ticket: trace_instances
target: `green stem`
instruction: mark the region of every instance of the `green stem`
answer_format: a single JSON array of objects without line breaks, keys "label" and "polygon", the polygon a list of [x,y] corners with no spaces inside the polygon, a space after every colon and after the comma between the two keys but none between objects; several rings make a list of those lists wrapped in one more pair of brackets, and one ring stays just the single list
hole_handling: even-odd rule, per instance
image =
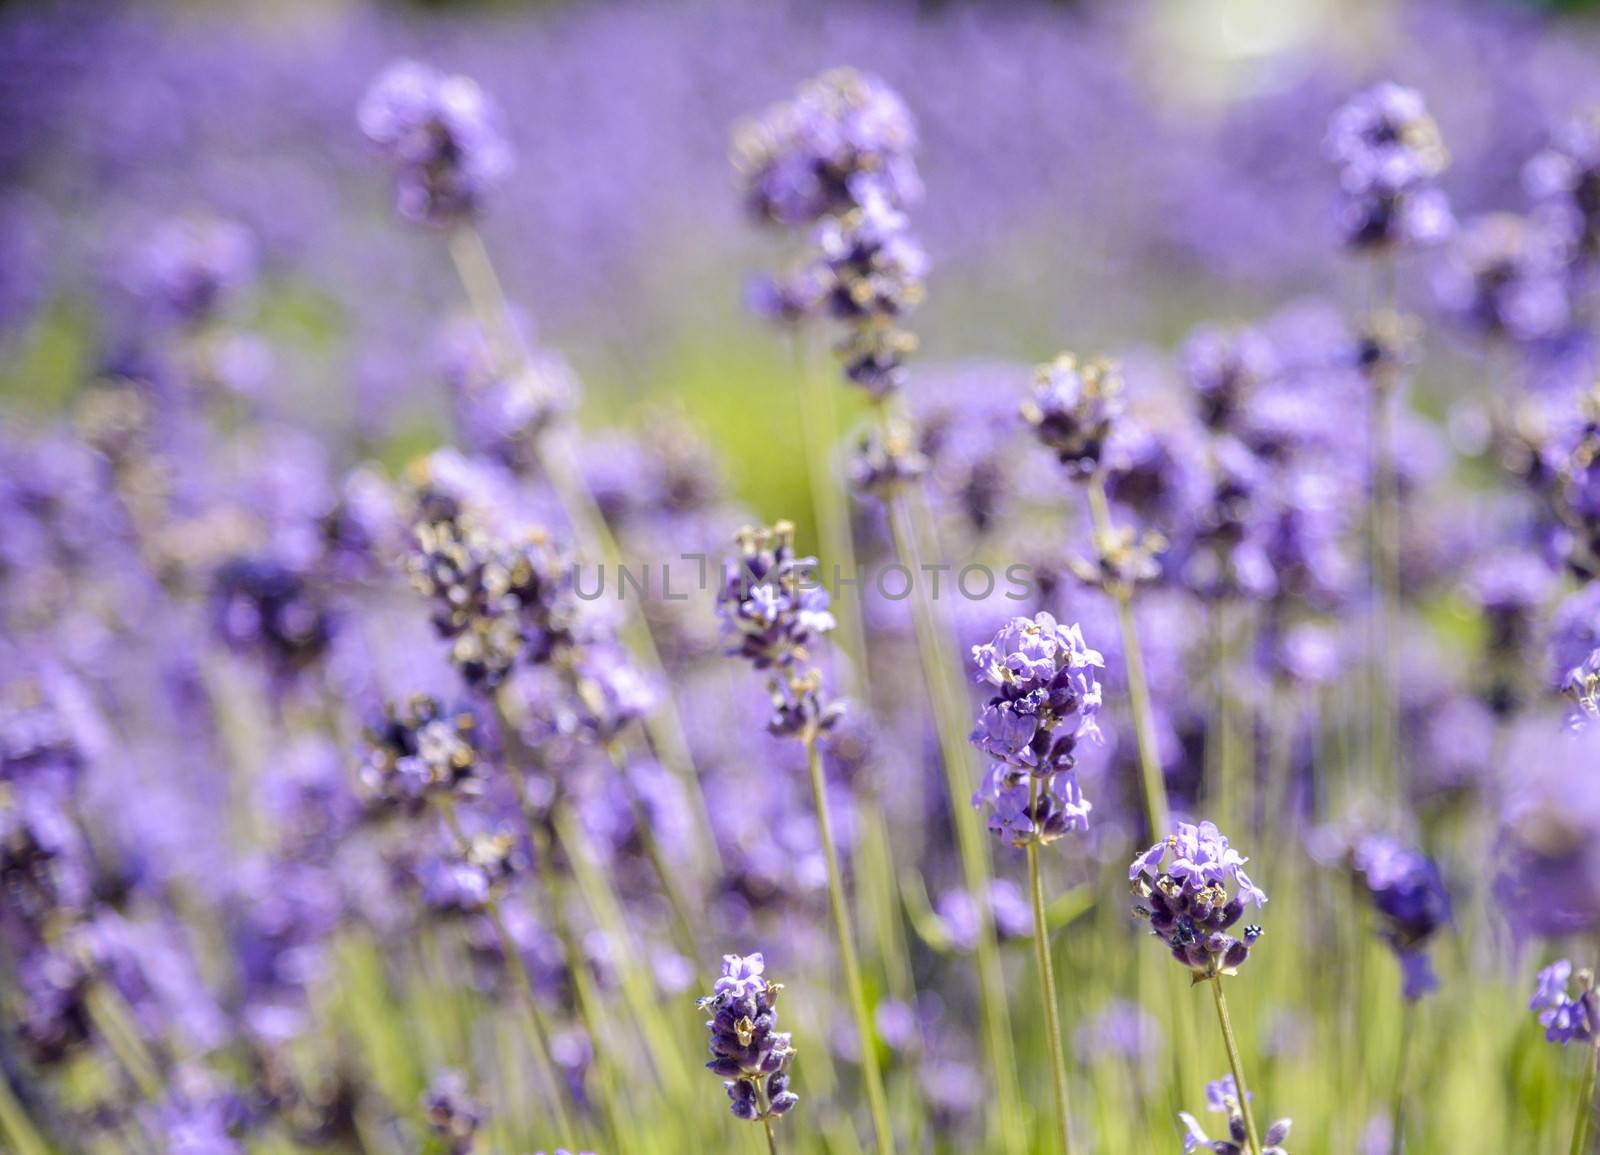
[{"label": "green stem", "polygon": [[778,1149],[772,1124],[771,1115],[763,1116],[763,1122],[769,1155],[778,1155]]},{"label": "green stem", "polygon": [[86,1001],[90,1018],[117,1058],[147,1099],[157,1101],[163,1096],[164,1083],[159,1065],[141,1035],[132,1012],[121,995],[107,979],[94,982]]},{"label": "green stem", "polygon": [[664,1082],[670,1081],[669,1098],[692,1095],[691,1078],[683,1063],[684,1056],[663,1018],[661,1004],[650,977],[638,962],[647,955],[634,938],[618,900],[597,866],[598,859],[583,829],[568,807],[558,804],[552,814],[552,824],[585,901],[601,933],[609,941],[617,961],[618,978],[625,1002],[644,1040],[646,1052]]},{"label": "green stem", "polygon": [[[897,560],[912,573],[913,626],[926,688],[933,701],[933,719],[944,773],[950,820],[955,830],[965,886],[974,904],[979,922],[974,951],[987,1049],[1000,1108],[994,1113],[1006,1155],[1021,1155],[1027,1142],[1021,1126],[1020,1096],[1003,975],[990,900],[990,869],[987,848],[977,815],[967,801],[971,794],[972,757],[965,732],[965,687],[958,670],[950,662],[949,632],[942,628],[922,582],[918,538],[905,494],[893,493],[888,500],[890,528]],[[880,409],[886,436],[890,424],[886,409]]]},{"label": "green stem", "polygon": [[549,908],[547,915],[561,945],[565,964],[573,984],[577,1016],[592,1044],[601,1092],[598,1098],[613,1144],[621,1150],[623,1132],[617,1113],[616,1098],[622,1088],[611,1053],[612,1040],[587,962],[573,934],[567,918],[564,882],[552,859],[550,838],[541,825],[528,799],[526,775],[519,758],[509,751],[506,760],[528,835],[539,883],[546,896]]},{"label": "green stem", "polygon": [[1222,984],[1222,975],[1213,975],[1211,981],[1217,1014],[1241,1111],[1245,1121],[1248,1145],[1251,1155],[1261,1155],[1262,1150],[1248,1091],[1243,1075],[1241,1059],[1228,1012]]},{"label": "green stem", "polygon": [[1415,1003],[1407,998],[1402,1011],[1400,1026],[1401,1035],[1399,1045],[1390,1116],[1391,1128],[1391,1155],[1401,1155],[1404,1148],[1405,1110],[1407,1101],[1406,1092],[1412,1047],[1411,1040],[1415,1032]]},{"label": "green stem", "polygon": [[[497,361],[527,374],[536,371],[512,323],[510,306],[481,235],[470,225],[459,226],[451,235],[449,249],[460,280]],[[621,561],[617,542],[568,447],[557,444],[547,432],[532,445],[537,461],[571,526],[581,553],[616,572]],[[661,763],[681,780],[702,829],[702,837],[696,840],[708,856],[714,874],[721,871],[720,857],[704,795],[673,696],[665,695],[659,708],[643,720],[653,750]],[[670,685],[650,628],[641,612],[625,613],[619,633],[644,670],[661,685]]]},{"label": "green stem", "polygon": [[35,1126],[22,1103],[17,1097],[7,1077],[0,1071],[0,1128],[16,1151],[16,1155],[52,1155],[51,1149]]},{"label": "green stem", "polygon": [[[563,1135],[576,1136],[566,1108],[564,1087],[556,1072],[551,1056],[548,1030],[524,959],[504,920],[498,897],[491,892],[484,907],[496,935],[508,968],[527,1008],[528,1037],[531,1051],[542,1080],[546,1082],[549,1101],[557,1124]],[[453,800],[446,793],[437,797],[438,809],[454,842],[457,853],[465,856],[470,848],[456,814]]]},{"label": "green stem", "polygon": [[1594,1100],[1596,1084],[1597,1068],[1600,1064],[1600,1039],[1591,1044],[1578,1099],[1570,1155],[1588,1155],[1590,1130],[1596,1107]]},{"label": "green stem", "polygon": [[808,766],[811,790],[827,872],[830,909],[838,942],[844,980],[855,1023],[868,1105],[873,1122],[878,1155],[892,1155],[894,1145],[872,1022],[864,991],[834,838],[823,767],[814,730],[808,730],[803,737]]},{"label": "green stem", "polygon": [[[793,338],[796,366],[802,385],[800,411],[812,505],[817,521],[820,550],[818,580],[831,590],[834,566],[848,580],[855,580],[858,574],[847,492],[835,476],[832,452],[836,442],[838,423],[833,384],[816,371],[804,333],[796,331]],[[840,627],[835,635],[851,666],[852,680],[858,682],[866,676],[867,645],[859,598],[834,597],[832,608]]]},{"label": "green stem", "polygon": [[[1121,583],[1115,583],[1109,591],[1114,602],[1124,653],[1130,702],[1140,765],[1145,810],[1151,839],[1160,839],[1170,832],[1169,810],[1164,774],[1159,762],[1153,713],[1141,646],[1132,607],[1130,590]],[[1096,541],[1109,544],[1114,532],[1102,474],[1097,472],[1090,479],[1087,490]]]},{"label": "green stem", "polygon": [[[1063,1042],[1048,931],[1048,920],[1039,864],[1037,839],[1030,839],[1026,848],[1034,924],[1034,945],[1050,1050],[1052,1081],[1062,1153],[1071,1155],[1072,1149],[1068,1084]],[[1030,774],[1030,814],[1036,810],[1038,800],[1039,778]]]},{"label": "green stem", "polygon": [[667,859],[654,830],[645,802],[631,776],[625,755],[617,743],[613,741],[605,744],[607,753],[623,785],[642,846],[657,875],[670,909],[674,937],[678,950],[689,960],[695,960],[698,954],[692,922],[688,913],[688,903],[677,880],[677,873]]},{"label": "green stem", "polygon": [[[1399,604],[1398,581],[1399,509],[1393,458],[1393,372],[1381,362],[1372,367],[1369,415],[1370,464],[1372,488],[1370,518],[1373,613],[1372,617],[1371,754],[1378,785],[1385,795],[1397,788],[1391,631],[1398,625]],[[1377,335],[1394,314],[1394,269],[1392,256],[1386,255],[1377,259],[1373,271],[1373,301],[1367,325]]]}]

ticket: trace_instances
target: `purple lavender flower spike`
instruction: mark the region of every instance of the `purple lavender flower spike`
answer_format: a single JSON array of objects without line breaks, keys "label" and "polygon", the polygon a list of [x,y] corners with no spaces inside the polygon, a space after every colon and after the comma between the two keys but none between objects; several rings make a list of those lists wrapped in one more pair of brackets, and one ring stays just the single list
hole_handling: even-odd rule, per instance
[{"label": "purple lavender flower spike", "polygon": [[361,133],[383,154],[395,173],[395,202],[398,213],[409,221],[445,227],[474,217],[487,194],[511,168],[512,154],[501,128],[498,111],[475,82],[464,76],[447,75],[414,61],[400,61],[389,66],[370,87],[357,112]]},{"label": "purple lavender flower spike", "polygon": [[[1241,869],[1246,861],[1211,822],[1196,825],[1180,822],[1175,833],[1134,859],[1129,871],[1133,892],[1138,902],[1134,914],[1149,921],[1153,934],[1166,944],[1175,959],[1190,970],[1195,982],[1236,973],[1262,932],[1260,926],[1247,926],[1238,938],[1228,932],[1241,918],[1247,904],[1263,906],[1268,898]],[[1230,882],[1236,886],[1235,895],[1228,892]]]},{"label": "purple lavender flower spike", "polygon": [[794,1052],[789,1033],[777,1031],[776,1001],[782,986],[766,979],[764,957],[759,953],[748,956],[724,955],[722,975],[716,982],[713,994],[699,1001],[699,1007],[713,1011],[707,1023],[712,1058],[705,1066],[723,1079],[735,1117],[755,1123],[788,1113],[798,1102],[798,1096],[789,1090],[789,1066]]},{"label": "purple lavender flower spike", "polygon": [[1031,841],[1050,843],[1070,831],[1087,829],[1091,804],[1084,798],[1074,772],[1079,739],[1101,740],[1096,717],[1103,695],[1095,672],[1105,664],[1100,652],[1087,648],[1079,625],[1061,626],[1046,612],[1031,618],[1014,618],[998,631],[992,641],[972,648],[976,680],[998,691],[982,709],[971,742],[996,760],[973,800],[975,806],[990,808],[990,831],[1015,846],[1024,847]]},{"label": "purple lavender flower spike", "polygon": [[1412,1001],[1437,988],[1437,981],[1423,948],[1434,935],[1451,921],[1451,902],[1438,868],[1430,858],[1388,835],[1372,835],[1360,840],[1352,850],[1351,865],[1364,884],[1380,919],[1380,932],[1401,963],[1403,992]]},{"label": "purple lavender flower spike", "polygon": [[728,654],[746,658],[755,669],[766,672],[774,711],[767,728],[776,735],[793,736],[830,728],[842,717],[843,704],[824,697],[821,671],[810,665],[810,643],[835,628],[827,591],[812,575],[813,559],[793,556],[793,524],[781,521],[769,529],[744,528],[737,537],[741,557],[727,561],[716,607],[724,635],[729,641]]},{"label": "purple lavender flower spike", "polygon": [[1593,971],[1585,969],[1574,974],[1571,961],[1563,958],[1541,970],[1537,977],[1535,992],[1529,1003],[1529,1009],[1538,1012],[1539,1021],[1545,1028],[1547,1040],[1560,1046],[1575,1041],[1585,1045],[1593,1045],[1600,1026],[1600,997],[1596,991]]},{"label": "purple lavender flower spike", "polygon": [[129,274],[133,288],[152,308],[157,315],[182,324],[199,324],[212,318],[229,297],[246,287],[254,276],[257,258],[255,241],[248,229],[234,222],[212,219],[181,219],[168,222],[157,229],[140,254],[137,267]]},{"label": "purple lavender flower spike", "polygon": [[1497,906],[1519,933],[1547,938],[1590,933],[1600,928],[1600,781],[1592,771],[1600,762],[1600,727],[1586,726],[1567,731],[1551,716],[1532,715],[1511,732],[1502,764],[1517,769],[1504,780],[1497,846],[1498,873],[1494,885]]},{"label": "purple lavender flower spike", "polygon": [[734,134],[733,157],[749,210],[757,220],[788,228],[814,223],[830,215],[841,215],[870,195],[880,195],[891,208],[903,208],[919,200],[922,192],[913,156],[917,141],[916,124],[901,98],[879,79],[850,68],[833,69],[802,86],[792,100],[775,106],[759,117],[740,125]]},{"label": "purple lavender flower spike", "polygon": [[422,1104],[429,1127],[452,1155],[466,1155],[473,1149],[477,1134],[483,1122],[483,1110],[469,1093],[466,1076],[461,1071],[446,1069],[437,1075],[422,1096]]},{"label": "purple lavender flower spike", "polygon": [[1567,716],[1567,725],[1574,730],[1588,725],[1600,716],[1600,648],[1596,648],[1583,662],[1570,671],[1561,689],[1572,705],[1572,709]]},{"label": "purple lavender flower spike", "polygon": [[1554,134],[1549,146],[1528,161],[1523,170],[1524,186],[1531,197],[1554,218],[1554,223],[1584,259],[1591,260],[1600,252],[1600,110],[1592,109],[1571,119]]},{"label": "purple lavender flower spike", "polygon": [[1346,244],[1356,249],[1385,249],[1433,244],[1447,237],[1453,228],[1453,219],[1445,197],[1432,183],[1448,164],[1448,155],[1420,93],[1396,84],[1382,83],[1354,97],[1337,112],[1329,126],[1327,153],[1338,169],[1344,201],[1340,220]]},{"label": "purple lavender flower spike", "polygon": [[1122,380],[1119,370],[1109,362],[1097,359],[1083,364],[1068,353],[1038,368],[1032,397],[1023,403],[1021,412],[1041,443],[1054,452],[1074,479],[1085,480],[1098,469],[1113,424],[1122,411]]},{"label": "purple lavender flower spike", "polygon": [[475,793],[482,769],[477,722],[470,709],[449,709],[435,699],[419,695],[402,704],[390,704],[382,721],[367,729],[367,753],[358,773],[361,785],[372,802],[388,805],[414,804],[430,793],[447,790]]},{"label": "purple lavender flower spike", "polygon": [[415,589],[432,602],[436,630],[450,642],[450,658],[474,689],[493,690],[505,680],[519,661],[542,662],[573,644],[577,603],[572,588],[572,568],[560,550],[542,532],[527,533],[519,544],[499,540],[457,516],[422,521],[413,530],[413,548],[405,560]]},{"label": "purple lavender flower spike", "polygon": [[1494,213],[1473,219],[1465,224],[1433,282],[1437,301],[1461,323],[1481,335],[1525,344],[1554,338],[1564,332],[1571,318],[1568,242],[1539,220],[1508,213]]},{"label": "purple lavender flower spike", "polygon": [[[1194,1152],[1212,1152],[1216,1155],[1240,1155],[1247,1150],[1247,1125],[1233,1077],[1228,1075],[1206,1084],[1205,1091],[1208,1111],[1226,1116],[1229,1134],[1227,1139],[1211,1139],[1194,1116],[1186,1112],[1179,1112],[1178,1117],[1184,1128],[1183,1149],[1186,1154]],[[1288,1138],[1292,1121],[1286,1118],[1275,1121],[1262,1138],[1262,1155],[1288,1155],[1282,1145]]]}]

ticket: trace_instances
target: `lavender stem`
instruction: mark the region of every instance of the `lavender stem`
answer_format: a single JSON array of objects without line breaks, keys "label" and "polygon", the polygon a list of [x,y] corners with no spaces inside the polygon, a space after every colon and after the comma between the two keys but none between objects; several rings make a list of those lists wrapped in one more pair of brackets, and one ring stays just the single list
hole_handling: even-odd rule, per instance
[{"label": "lavender stem", "polygon": [[[1053,1089],[1062,1153],[1071,1155],[1072,1149],[1068,1083],[1058,1002],[1048,937],[1047,915],[1038,857],[1038,840],[1034,838],[1028,841],[1026,850],[1034,924],[1034,945],[1049,1042]],[[1038,802],[1039,778],[1035,775],[1029,775],[1029,811],[1034,813]]]},{"label": "lavender stem", "polygon": [[[491,892],[485,903],[486,911],[520,995],[527,1005],[528,1035],[533,1056],[541,1078],[547,1085],[548,1097],[557,1125],[563,1134],[575,1135],[565,1106],[562,1085],[556,1074],[550,1053],[548,1028],[544,1021],[524,958],[504,921],[498,898]],[[439,811],[459,853],[466,854],[469,845],[460,826],[453,800],[447,795],[439,795],[437,799]]]},{"label": "lavender stem", "polygon": [[0,1129],[15,1147],[18,1155],[51,1155],[51,1149],[38,1130],[12,1088],[8,1077],[0,1072]]},{"label": "lavender stem", "polygon": [[1584,1076],[1580,1084],[1570,1155],[1588,1155],[1592,1120],[1596,1110],[1595,1095],[1597,1070],[1600,1066],[1600,1037],[1590,1042]]},{"label": "lavender stem", "polygon": [[[960,674],[949,662],[947,631],[943,631],[921,581],[912,581],[913,625],[926,687],[933,700],[933,717],[945,777],[951,824],[955,827],[964,883],[974,903],[978,924],[974,948],[982,1013],[997,1097],[1002,1104],[1018,1104],[1020,1099],[1004,984],[989,901],[990,869],[986,846],[974,812],[966,802],[971,790],[968,778],[970,753],[961,719],[965,715]],[[897,491],[889,496],[887,507],[896,559],[914,575],[922,573],[917,534],[904,494]],[[997,1112],[1003,1148],[1010,1155],[1020,1155],[1025,1144],[1016,1110],[1003,1107]],[[886,437],[891,423],[886,407],[879,405],[882,424]]]},{"label": "lavender stem", "polygon": [[894,1148],[893,1137],[875,1042],[875,1034],[865,996],[834,838],[823,768],[815,728],[805,730],[802,737],[807,759],[811,790],[827,872],[830,909],[838,942],[846,989],[855,1022],[863,1077],[879,1155],[892,1155]]},{"label": "lavender stem", "polygon": [[[460,281],[498,361],[532,372],[525,350],[513,327],[509,304],[481,234],[469,224],[459,225],[451,234],[449,250]],[[547,435],[533,445],[539,464],[571,526],[583,554],[616,571],[620,557],[618,546],[593,495],[564,446],[553,445]],[[706,850],[714,874],[721,872],[720,854],[701,785],[674,700],[669,694],[643,722],[652,747],[662,764],[681,780],[702,829],[702,837],[694,840]],[[660,685],[670,684],[648,623],[637,611],[624,614],[618,631],[645,671]]]},{"label": "lavender stem", "polygon": [[[1147,822],[1153,838],[1170,829],[1168,802],[1164,776],[1157,753],[1154,720],[1144,662],[1131,602],[1131,592],[1125,584],[1118,582],[1109,591],[1114,602],[1123,646],[1130,702],[1138,751]],[[1088,481],[1087,492],[1096,540],[1109,542],[1114,531],[1102,474],[1097,472]]]},{"label": "lavender stem", "polygon": [[1248,1145],[1251,1155],[1261,1155],[1262,1147],[1254,1117],[1249,1095],[1242,1071],[1242,1065],[1222,986],[1222,976],[1218,974],[1211,977],[1215,1005],[1241,1111],[1245,1120]]},{"label": "lavender stem", "polygon": [[[858,575],[848,499],[845,490],[836,477],[831,453],[837,429],[837,414],[832,385],[816,371],[806,336],[797,330],[793,336],[796,367],[802,382],[800,410],[812,504],[816,516],[821,555],[853,580]],[[849,660],[854,680],[866,676],[867,644],[858,601],[836,598],[832,606],[839,625],[838,641]]]}]

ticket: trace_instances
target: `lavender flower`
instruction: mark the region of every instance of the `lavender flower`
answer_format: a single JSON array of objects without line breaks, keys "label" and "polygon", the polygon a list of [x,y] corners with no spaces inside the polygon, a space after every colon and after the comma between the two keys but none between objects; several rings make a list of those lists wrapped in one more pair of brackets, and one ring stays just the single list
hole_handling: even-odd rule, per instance
[{"label": "lavender flower", "polygon": [[781,521],[769,529],[746,528],[737,536],[741,558],[727,561],[716,606],[724,635],[730,642],[728,654],[745,658],[758,670],[767,671],[774,712],[768,727],[774,734],[793,735],[831,727],[841,714],[842,705],[824,700],[821,672],[810,665],[809,643],[835,628],[827,591],[808,576],[815,559],[793,557],[793,524]]},{"label": "lavender flower", "polygon": [[794,1052],[789,1034],[777,1031],[776,999],[782,987],[767,980],[763,955],[759,953],[748,956],[724,955],[722,973],[711,995],[699,1001],[698,1006],[713,1011],[707,1023],[712,1058],[706,1068],[724,1079],[734,1116],[753,1122],[788,1113],[798,1102],[798,1096],[788,1090],[788,1068]]},{"label": "lavender flower", "polygon": [[1430,183],[1441,174],[1449,161],[1437,128],[1418,92],[1392,83],[1383,83],[1352,98],[1333,116],[1327,140],[1328,156],[1337,165],[1345,201],[1340,219],[1345,242],[1352,248],[1378,249],[1434,243],[1448,234],[1453,222],[1445,196]]},{"label": "lavender flower", "polygon": [[922,301],[928,263],[925,254],[908,232],[906,215],[891,207],[881,195],[873,194],[844,216],[825,220],[818,233],[825,302],[831,315],[847,327],[847,335],[839,346],[847,378],[878,398],[903,385],[905,357],[916,349],[916,338],[895,323]]},{"label": "lavender flower", "polygon": [[449,709],[434,698],[418,695],[401,704],[389,704],[382,721],[370,727],[366,733],[367,751],[359,770],[360,783],[369,797],[377,802],[389,804],[413,803],[434,792],[457,789],[470,794],[478,789],[482,766],[478,723],[470,709]]},{"label": "lavender flower", "polygon": [[1574,706],[1567,719],[1568,726],[1575,729],[1587,725],[1600,716],[1600,648],[1596,648],[1582,664],[1571,669],[1562,688],[1563,692]]},{"label": "lavender flower", "polygon": [[[1206,1084],[1206,1099],[1209,1112],[1227,1115],[1229,1138],[1224,1140],[1210,1140],[1193,1115],[1179,1112],[1179,1118],[1185,1129],[1183,1149],[1186,1155],[1198,1151],[1209,1151],[1221,1155],[1241,1155],[1247,1148],[1247,1126],[1234,1078],[1229,1075]],[[1262,1155],[1288,1155],[1283,1146],[1293,1121],[1285,1117],[1273,1123],[1263,1137]]]},{"label": "lavender flower", "polygon": [[322,605],[301,571],[270,557],[236,557],[219,566],[213,579],[212,615],[219,637],[234,650],[260,653],[275,674],[285,678],[315,662],[327,649],[333,637],[334,621],[330,611]]},{"label": "lavender flower", "polygon": [[439,1138],[451,1155],[465,1155],[473,1149],[478,1131],[483,1121],[482,1109],[469,1093],[466,1077],[459,1071],[447,1068],[436,1076],[422,1097],[422,1104],[429,1127]]},{"label": "lavender flower", "polygon": [[1596,991],[1593,972],[1587,969],[1581,970],[1574,976],[1571,962],[1564,958],[1539,971],[1535,992],[1529,1003],[1529,1009],[1539,1012],[1539,1021],[1545,1028],[1547,1041],[1561,1045],[1574,1041],[1584,1044],[1593,1044],[1600,1026],[1600,997]]},{"label": "lavender flower", "polygon": [[[1212,822],[1202,822],[1198,826],[1179,822],[1176,833],[1159,842],[1133,860],[1129,873],[1134,895],[1140,902],[1134,914],[1149,921],[1153,933],[1166,943],[1175,959],[1190,969],[1196,982],[1233,973],[1248,959],[1250,949],[1262,932],[1260,926],[1247,926],[1239,939],[1226,932],[1242,917],[1246,904],[1265,905],[1267,898],[1242,869],[1248,859],[1236,852]],[[1228,884],[1236,884],[1237,894],[1229,895]]]},{"label": "lavender flower", "polygon": [[1451,921],[1451,902],[1437,866],[1426,856],[1387,835],[1371,835],[1359,841],[1352,850],[1351,864],[1365,886],[1380,918],[1382,935],[1402,963],[1404,997],[1413,1001],[1438,987],[1424,947],[1436,932]]},{"label": "lavender flower", "polygon": [[479,323],[465,318],[450,326],[442,339],[441,358],[463,447],[488,456],[525,475],[537,471],[539,463],[538,441],[544,431],[571,412],[581,391],[574,371],[558,353],[543,348],[530,349],[510,368],[499,363]]},{"label": "lavender flower", "polygon": [[1492,213],[1466,223],[1433,283],[1440,304],[1467,326],[1481,334],[1526,343],[1557,337],[1567,326],[1571,317],[1568,277],[1568,243],[1540,221],[1507,213]]},{"label": "lavender flower", "polygon": [[1505,776],[1497,848],[1499,871],[1495,884],[1496,904],[1519,932],[1546,938],[1588,933],[1600,927],[1600,780],[1592,771],[1600,755],[1600,727],[1588,726],[1568,732],[1547,716],[1531,716],[1512,733],[1501,764],[1516,770]]},{"label": "lavender flower", "polygon": [[1182,349],[1181,362],[1184,379],[1195,396],[1201,421],[1209,430],[1218,431],[1230,428],[1259,383],[1271,376],[1276,369],[1276,354],[1270,341],[1255,330],[1242,329],[1232,333],[1207,325],[1191,333]]},{"label": "lavender flower", "polygon": [[1544,209],[1555,216],[1557,225],[1584,257],[1592,259],[1600,250],[1600,110],[1592,109],[1571,119],[1554,134],[1549,146],[1527,162],[1522,175],[1526,190]]},{"label": "lavender flower", "polygon": [[521,544],[505,543],[455,517],[419,523],[413,530],[414,548],[406,559],[413,586],[433,603],[435,628],[451,643],[450,657],[471,687],[492,690],[501,684],[519,661],[541,662],[573,642],[577,604],[571,586],[571,566],[543,533],[529,533]]},{"label": "lavender flower", "polygon": [[212,318],[228,298],[248,285],[255,272],[257,253],[251,232],[237,223],[214,219],[179,219],[162,224],[150,238],[131,277],[135,291],[151,305],[158,315],[183,323],[200,323]]},{"label": "lavender flower", "polygon": [[500,127],[498,112],[475,82],[464,76],[448,75],[411,60],[391,64],[370,87],[359,108],[357,121],[364,136],[380,150],[395,172],[395,205],[400,215],[413,222],[447,226],[474,217],[487,193],[510,169],[513,155]]},{"label": "lavender flower", "polygon": [[840,215],[875,193],[894,209],[908,206],[921,197],[921,186],[912,157],[917,141],[916,124],[901,98],[879,79],[850,68],[833,69],[802,86],[792,100],[775,106],[758,118],[740,125],[734,135],[733,158],[750,212],[759,220],[785,227],[814,223],[829,215]]},{"label": "lavender flower", "polygon": [[1073,478],[1086,479],[1098,469],[1113,423],[1121,413],[1123,384],[1119,370],[1110,362],[1098,359],[1082,364],[1071,354],[1063,354],[1037,370],[1033,397],[1023,403],[1021,412],[1041,443],[1054,452]]},{"label": "lavender flower", "polygon": [[1101,701],[1101,688],[1094,672],[1105,664],[1100,652],[1087,648],[1079,626],[1062,627],[1046,612],[1031,619],[1014,617],[987,644],[972,647],[977,681],[998,690],[984,707],[970,741],[996,760],[972,802],[990,810],[989,829],[1016,847],[1034,840],[1046,845],[1073,830],[1086,830],[1091,805],[1083,796],[1075,775],[1077,742],[1084,737],[1101,740],[1096,717]]}]

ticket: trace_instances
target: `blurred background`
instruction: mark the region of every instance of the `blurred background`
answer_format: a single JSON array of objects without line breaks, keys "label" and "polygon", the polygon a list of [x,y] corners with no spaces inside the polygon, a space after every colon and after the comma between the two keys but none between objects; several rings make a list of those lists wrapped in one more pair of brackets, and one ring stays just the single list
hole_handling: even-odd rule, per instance
[{"label": "blurred background", "polygon": [[[1323,126],[1348,93],[1376,78],[1392,77],[1424,92],[1454,157],[1444,182],[1458,216],[1522,204],[1521,166],[1563,116],[1600,96],[1594,19],[1565,5],[1232,0],[1205,3],[953,4],[619,0],[601,4],[13,4],[0,6],[0,388],[8,421],[55,411],[117,345],[117,306],[154,224],[175,214],[212,214],[244,223],[257,237],[261,277],[247,307],[260,344],[238,355],[239,386],[297,422],[357,435],[341,442],[397,461],[441,439],[437,323],[458,305],[444,247],[395,228],[352,121],[364,85],[387,60],[406,54],[476,77],[505,111],[518,162],[483,224],[499,265],[539,340],[563,349],[588,387],[585,421],[622,422],[642,399],[667,396],[699,416],[726,457],[733,491],[763,510],[804,505],[804,472],[761,468],[794,448],[788,349],[743,308],[747,275],[775,259],[771,240],[744,222],[726,158],[731,127],[823,68],[846,62],[878,73],[904,94],[919,122],[926,197],[912,222],[934,261],[929,298],[915,325],[930,359],[983,355],[1034,361],[1065,347],[1137,351],[1170,345],[1199,319],[1247,319],[1302,293],[1358,299],[1359,262],[1338,260]],[[1410,304],[1426,297],[1429,261],[1407,267]],[[1435,357],[1423,395],[1457,370]]]}]

